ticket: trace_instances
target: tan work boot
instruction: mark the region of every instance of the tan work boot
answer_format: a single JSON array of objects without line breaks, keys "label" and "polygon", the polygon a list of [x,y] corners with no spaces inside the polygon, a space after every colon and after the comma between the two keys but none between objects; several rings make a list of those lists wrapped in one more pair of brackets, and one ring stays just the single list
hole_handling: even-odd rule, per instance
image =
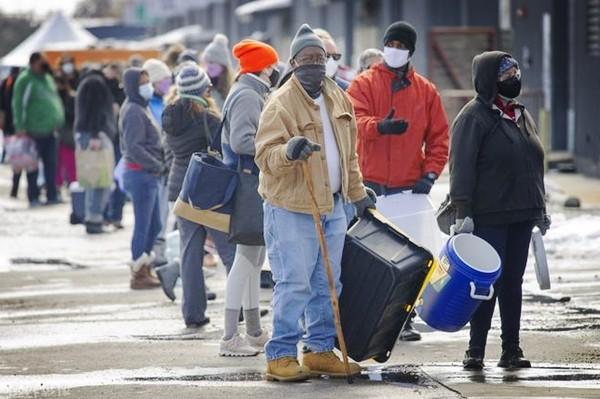
[{"label": "tan work boot", "polygon": [[273,360],[267,362],[266,380],[271,381],[280,381],[285,382],[304,381],[310,378],[310,371],[306,368],[300,365],[297,359],[293,357],[285,357]]},{"label": "tan work boot", "polygon": [[148,264],[142,264],[137,271],[134,271],[136,265],[133,266],[131,270],[130,288],[134,290],[147,289],[155,288],[160,287],[160,282],[157,278],[153,276]]},{"label": "tan work boot", "polygon": [[[332,377],[347,377],[343,361],[339,359],[333,351],[329,352],[324,352],[318,353],[308,352],[303,355],[303,366],[309,369],[311,376],[319,376],[324,375]],[[355,375],[360,374],[362,369],[359,364],[350,361],[349,366],[350,374]]]}]

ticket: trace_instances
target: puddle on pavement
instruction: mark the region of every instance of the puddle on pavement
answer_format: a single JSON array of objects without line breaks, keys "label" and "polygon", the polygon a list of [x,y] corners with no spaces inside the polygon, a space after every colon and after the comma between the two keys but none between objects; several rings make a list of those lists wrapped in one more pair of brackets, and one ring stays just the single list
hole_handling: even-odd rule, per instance
[{"label": "puddle on pavement", "polygon": [[533,302],[545,304],[567,303],[571,301],[571,297],[567,296],[558,297],[556,298],[548,295],[532,294],[527,295],[526,293],[523,297],[523,302]]},{"label": "puddle on pavement", "polygon": [[[113,369],[73,374],[25,375],[0,375],[0,394],[28,393],[41,391],[73,389],[78,387],[93,386],[144,385],[150,384],[179,385],[208,385],[217,384],[221,386],[243,384],[243,386],[263,386],[268,383],[264,381],[264,376],[261,372],[252,369],[236,367],[226,368],[149,368],[129,370],[125,369]],[[355,378],[356,383],[363,384],[384,384],[411,386],[428,388],[437,386],[434,380],[423,374],[417,366],[373,366],[365,369],[361,375]],[[335,379],[341,383],[345,384],[345,379]]]},{"label": "puddle on pavement", "polygon": [[410,366],[386,366],[384,367],[370,367],[363,371],[363,372],[357,379],[379,382],[383,382],[395,384],[406,384],[415,385],[423,387],[433,387],[436,385],[434,381],[427,377],[418,367]]},{"label": "puddle on pavement", "polygon": [[55,258],[35,258],[20,257],[16,258],[11,258],[9,262],[13,265],[42,265],[59,266],[63,266],[68,267],[74,270],[85,269],[89,268],[89,266],[82,264],[74,262],[69,261],[65,259]]},{"label": "puddle on pavement", "polygon": [[440,365],[423,366],[425,372],[444,384],[453,385],[467,383],[504,384],[514,384],[522,386],[528,386],[566,388],[600,388],[600,367],[575,366],[571,367],[562,367],[551,365],[537,367],[529,369],[513,370],[506,370],[495,367],[488,367],[481,371],[464,371],[457,365]]},{"label": "puddle on pavement", "polygon": [[170,376],[157,376],[141,377],[125,378],[126,381],[131,381],[144,383],[145,382],[225,382],[233,382],[256,381],[263,381],[264,377],[262,373],[258,372],[241,372],[239,373],[216,374],[206,375],[192,375]]}]

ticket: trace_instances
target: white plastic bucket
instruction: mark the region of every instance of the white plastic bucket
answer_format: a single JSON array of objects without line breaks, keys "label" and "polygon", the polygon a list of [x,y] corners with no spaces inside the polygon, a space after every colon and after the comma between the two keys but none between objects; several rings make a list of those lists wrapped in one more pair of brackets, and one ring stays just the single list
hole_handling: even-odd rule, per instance
[{"label": "white plastic bucket", "polygon": [[167,234],[166,239],[166,243],[165,256],[169,264],[180,261],[180,233],[178,229]]},{"label": "white plastic bucket", "polygon": [[420,194],[414,194],[410,192],[403,192],[401,193],[388,196],[379,196],[377,199],[377,210],[381,213],[408,236],[415,243],[427,249],[435,255],[439,254],[443,246],[443,241],[442,234],[439,230],[435,216],[435,209],[428,195]]}]

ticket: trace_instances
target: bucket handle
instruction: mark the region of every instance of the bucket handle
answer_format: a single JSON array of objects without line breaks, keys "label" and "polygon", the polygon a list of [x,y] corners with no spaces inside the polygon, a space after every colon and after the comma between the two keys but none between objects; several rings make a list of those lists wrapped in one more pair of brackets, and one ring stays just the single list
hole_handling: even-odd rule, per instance
[{"label": "bucket handle", "polygon": [[471,281],[470,284],[470,295],[472,299],[486,301],[491,300],[494,295],[494,289],[493,285],[490,285],[488,295],[480,295],[476,294],[476,288],[475,283]]}]

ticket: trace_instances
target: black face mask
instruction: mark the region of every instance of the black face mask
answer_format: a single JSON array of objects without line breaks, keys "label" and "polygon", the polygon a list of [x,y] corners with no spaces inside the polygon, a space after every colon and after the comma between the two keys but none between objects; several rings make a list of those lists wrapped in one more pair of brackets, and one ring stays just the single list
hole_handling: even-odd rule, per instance
[{"label": "black face mask", "polygon": [[324,64],[308,64],[299,66],[294,69],[294,73],[300,83],[311,98],[315,99],[320,96],[322,83],[326,74],[326,68]]},{"label": "black face mask", "polygon": [[272,87],[276,87],[277,83],[279,82],[280,74],[278,69],[273,69],[273,70],[269,78],[271,86]]},{"label": "black face mask", "polygon": [[497,83],[498,90],[499,94],[507,98],[513,99],[519,96],[521,89],[521,84],[522,86],[521,80],[515,76],[508,79]]}]

